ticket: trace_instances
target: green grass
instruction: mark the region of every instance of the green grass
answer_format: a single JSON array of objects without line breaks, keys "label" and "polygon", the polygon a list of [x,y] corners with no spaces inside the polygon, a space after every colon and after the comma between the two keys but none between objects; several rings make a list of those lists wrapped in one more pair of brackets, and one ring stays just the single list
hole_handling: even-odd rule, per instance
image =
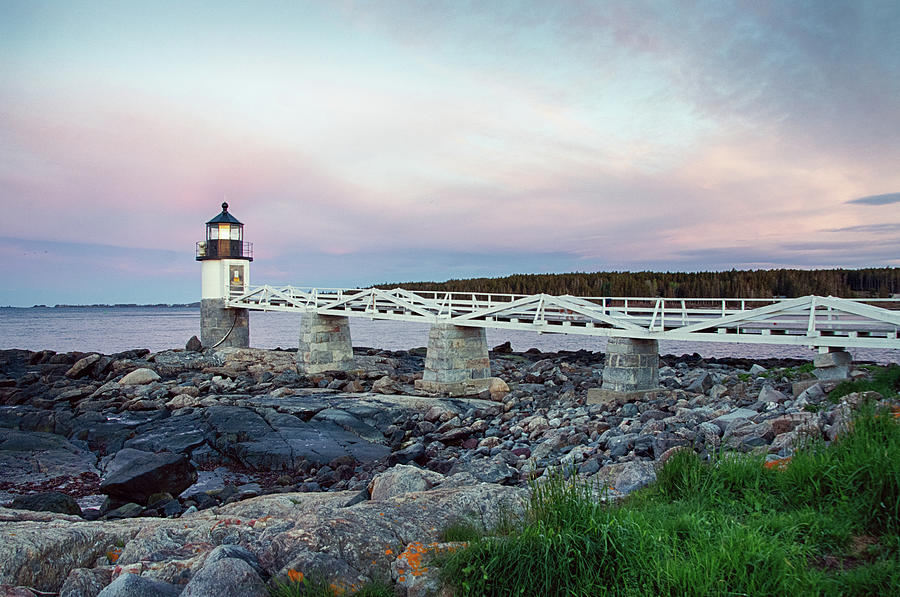
[{"label": "green grass", "polygon": [[597,489],[559,477],[534,487],[525,518],[511,533],[483,535],[442,562],[442,578],[460,595],[775,595],[792,594],[853,595],[900,594],[900,420],[869,405],[861,408],[849,429],[830,445],[810,439],[783,470],[764,466],[763,456],[723,454],[709,464],[690,451],[676,453],[658,473],[658,482],[619,505],[607,506],[595,500]]},{"label": "green grass", "polygon": [[738,373],[737,375],[740,381],[747,382],[751,381],[754,377],[759,377],[767,379],[780,379],[785,378],[789,380],[795,380],[806,374],[811,374],[815,368],[812,362],[808,362],[798,366],[772,369],[761,373],[755,376],[748,373]]},{"label": "green grass", "polygon": [[450,523],[441,530],[440,537],[442,542],[467,542],[479,539],[484,533],[484,529],[479,525],[468,520],[458,520]]},{"label": "green grass", "polygon": [[875,391],[885,397],[896,397],[900,391],[900,366],[893,364],[886,367],[867,367],[872,373],[872,378],[844,381],[837,385],[829,394],[829,398],[832,402],[836,402],[841,398],[851,393],[869,391]]}]

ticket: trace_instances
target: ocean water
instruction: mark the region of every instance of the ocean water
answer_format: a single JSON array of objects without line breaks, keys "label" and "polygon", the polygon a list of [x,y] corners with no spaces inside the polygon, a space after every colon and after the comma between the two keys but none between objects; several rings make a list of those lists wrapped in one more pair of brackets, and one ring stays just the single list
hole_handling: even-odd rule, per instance
[{"label": "ocean water", "polygon": [[[0,349],[21,349],[112,353],[135,348],[145,348],[154,351],[183,347],[189,338],[199,334],[199,308],[132,307],[104,308],[0,308]],[[352,345],[394,350],[403,350],[427,345],[428,324],[350,318]],[[769,358],[773,357],[811,359],[816,352],[805,347],[703,342],[665,342],[660,342],[660,353],[677,355],[697,353],[705,357]],[[487,329],[489,348],[510,341],[514,350],[523,351],[533,347],[545,352],[586,349],[593,351],[605,351],[606,338],[518,331]],[[252,311],[250,317],[251,346],[262,348],[295,348],[298,341],[300,314]],[[900,350],[851,349],[854,359],[900,364]]]}]

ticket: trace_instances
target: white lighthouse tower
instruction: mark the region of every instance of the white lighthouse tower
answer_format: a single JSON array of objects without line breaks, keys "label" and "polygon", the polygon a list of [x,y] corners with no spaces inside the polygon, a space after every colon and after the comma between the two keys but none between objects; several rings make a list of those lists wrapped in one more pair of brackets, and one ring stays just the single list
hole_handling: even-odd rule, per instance
[{"label": "white lighthouse tower", "polygon": [[201,262],[202,272],[201,303],[201,342],[204,347],[249,347],[249,310],[225,307],[227,299],[244,293],[249,283],[250,263],[252,259],[252,243],[243,241],[243,224],[228,212],[228,203],[222,203],[222,212],[206,223],[206,240],[197,242],[196,249],[196,259]]}]

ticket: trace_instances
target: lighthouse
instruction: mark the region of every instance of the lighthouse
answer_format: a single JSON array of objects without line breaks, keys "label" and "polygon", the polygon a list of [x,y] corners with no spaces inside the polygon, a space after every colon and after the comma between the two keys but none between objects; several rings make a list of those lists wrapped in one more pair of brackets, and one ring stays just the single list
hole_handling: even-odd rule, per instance
[{"label": "lighthouse", "polygon": [[252,260],[252,244],[243,240],[243,224],[228,212],[228,204],[223,202],[221,213],[206,223],[206,239],[196,242],[196,259],[201,262],[201,343],[205,348],[222,347],[249,347],[249,310],[227,307],[227,299],[242,295],[248,287],[250,264]]}]

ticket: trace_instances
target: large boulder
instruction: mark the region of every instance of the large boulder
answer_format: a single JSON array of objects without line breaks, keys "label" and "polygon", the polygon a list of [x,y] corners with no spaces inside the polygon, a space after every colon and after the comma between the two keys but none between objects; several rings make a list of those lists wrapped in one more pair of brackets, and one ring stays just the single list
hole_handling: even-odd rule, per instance
[{"label": "large boulder", "polygon": [[108,467],[107,474],[101,481],[100,490],[107,495],[125,501],[146,504],[152,493],[167,492],[177,496],[195,482],[198,475],[186,456],[167,452],[154,453],[130,448],[124,448],[118,452]]},{"label": "large boulder", "polygon": [[369,484],[369,491],[373,500],[382,500],[406,493],[425,491],[438,484],[444,480],[444,476],[433,471],[418,468],[410,465],[399,464],[384,472],[375,476]]},{"label": "large boulder", "polygon": [[110,583],[112,570],[111,567],[101,567],[99,568],[76,568],[70,571],[59,591],[59,597],[95,597]]},{"label": "large boulder", "polygon": [[269,595],[265,585],[254,568],[243,559],[235,558],[223,558],[219,559],[209,559],[199,571],[184,588],[181,597],[207,597],[215,595],[217,597],[265,597]]},{"label": "large boulder", "polygon": [[626,463],[616,477],[613,486],[616,490],[622,494],[627,494],[651,484],[656,481],[656,473],[655,468],[652,462],[636,461],[631,461]]},{"label": "large boulder", "polygon": [[125,573],[119,576],[100,592],[97,597],[177,597],[181,592],[180,587],[169,583],[153,580],[134,574]]}]

